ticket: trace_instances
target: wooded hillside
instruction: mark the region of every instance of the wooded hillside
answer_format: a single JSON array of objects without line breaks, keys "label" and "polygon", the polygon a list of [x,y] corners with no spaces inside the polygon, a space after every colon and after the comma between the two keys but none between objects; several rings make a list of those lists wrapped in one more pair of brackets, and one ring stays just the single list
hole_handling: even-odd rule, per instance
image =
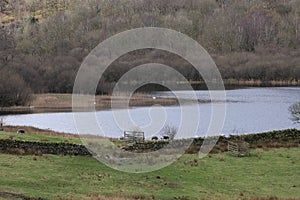
[{"label": "wooded hillside", "polygon": [[[56,93],[72,93],[73,83],[78,69],[85,56],[102,41],[115,34],[133,28],[150,26],[170,28],[186,34],[200,43],[212,55],[220,70],[224,79],[272,81],[298,81],[300,77],[300,0],[295,0],[83,0],[1,0],[0,5],[1,26],[0,35],[0,99],[13,91],[6,89],[17,83],[19,88],[37,93],[51,92]],[[109,92],[109,86],[105,85],[117,81],[122,74],[138,64],[153,62],[162,62],[176,68],[190,80],[201,80],[199,74],[186,62],[177,56],[156,50],[145,50],[130,53],[115,61],[106,73],[98,92]],[[12,96],[21,95],[17,93]]]}]

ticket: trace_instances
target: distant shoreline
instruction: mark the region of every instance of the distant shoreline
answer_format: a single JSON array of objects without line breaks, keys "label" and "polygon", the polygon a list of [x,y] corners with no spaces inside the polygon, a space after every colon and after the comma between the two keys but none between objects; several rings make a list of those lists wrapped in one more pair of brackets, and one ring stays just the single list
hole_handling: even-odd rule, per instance
[{"label": "distant shoreline", "polygon": [[[0,107],[0,115],[13,114],[22,114],[35,113],[58,112],[72,112],[72,94],[34,94],[34,99],[30,105],[26,106],[4,107]],[[149,95],[143,94],[138,94],[131,97],[129,105],[130,107],[151,106],[157,104],[167,106],[175,105],[179,102],[174,98],[159,98],[153,97]],[[111,100],[113,99],[116,106],[123,109],[127,99],[125,95],[113,97],[108,95],[100,95],[95,97],[95,110],[105,110],[111,108]]]},{"label": "distant shoreline", "polygon": [[[72,112],[72,94],[66,94],[46,93],[44,94],[35,94],[32,101],[30,105],[26,106],[0,107],[0,115],[19,114],[41,113],[62,112]],[[157,97],[153,95],[145,93],[138,93],[132,96],[130,100],[129,107],[136,107],[151,106],[156,105],[171,106],[178,105],[178,99],[171,97]],[[126,103],[127,98],[125,95],[115,96],[113,97],[109,95],[96,95],[95,98],[95,110],[106,110],[111,108],[111,100],[113,99],[116,104],[118,108],[124,108],[124,103]],[[246,88],[279,87],[300,87],[300,81],[296,81],[298,85],[267,86],[258,86],[263,83],[259,81],[246,81],[228,80],[224,80],[226,90]],[[199,85],[196,90],[205,90],[207,89],[204,83],[200,82],[191,82],[192,85]],[[186,103],[191,103],[195,101],[186,100]],[[282,83],[288,83],[284,81],[282,82],[277,82],[277,84]],[[245,83],[243,84],[236,84],[238,83]]]}]

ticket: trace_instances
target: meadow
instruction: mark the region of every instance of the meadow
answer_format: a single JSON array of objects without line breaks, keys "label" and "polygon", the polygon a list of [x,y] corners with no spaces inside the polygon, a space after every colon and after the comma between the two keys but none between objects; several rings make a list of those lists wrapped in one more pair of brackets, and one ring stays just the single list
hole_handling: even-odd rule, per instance
[{"label": "meadow", "polygon": [[[0,199],[16,199],[20,197],[28,197],[48,199],[161,199],[299,199],[300,195],[300,162],[299,158],[300,148],[268,148],[251,150],[251,157],[234,157],[227,153],[211,154],[200,160],[197,154],[186,154],[173,164],[160,170],[149,173],[131,174],[113,170],[89,156],[68,156],[46,155],[20,155],[0,154]],[[14,139],[37,141],[46,139],[50,142],[65,142],[65,137],[42,135],[17,135],[1,132],[1,140],[14,135]],[[79,141],[75,137],[73,142]]]}]

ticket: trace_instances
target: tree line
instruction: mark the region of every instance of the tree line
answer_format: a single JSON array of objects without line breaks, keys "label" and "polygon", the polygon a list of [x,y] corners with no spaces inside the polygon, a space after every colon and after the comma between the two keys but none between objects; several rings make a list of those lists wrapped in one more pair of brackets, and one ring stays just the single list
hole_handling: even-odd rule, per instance
[{"label": "tree line", "polygon": [[[300,42],[300,2],[295,0],[176,0],[47,0],[5,0],[0,3],[1,26],[0,33],[0,90],[1,106],[25,104],[24,102],[9,100],[3,100],[13,91],[17,92],[12,96],[22,96],[28,98],[13,88],[24,88],[20,91],[39,93],[71,93],[77,71],[81,63],[91,50],[108,37],[129,29],[149,26],[170,28],[188,35],[200,43],[213,57],[224,79],[259,80],[267,81],[272,80],[299,80],[300,74],[300,53],[298,49]],[[151,49],[147,49],[129,53],[116,60],[105,73],[98,88],[98,93],[108,93],[114,84],[125,72],[138,65],[149,62],[159,62],[172,66],[182,73],[188,80],[201,80],[201,76],[189,63],[175,55],[169,53]]]}]

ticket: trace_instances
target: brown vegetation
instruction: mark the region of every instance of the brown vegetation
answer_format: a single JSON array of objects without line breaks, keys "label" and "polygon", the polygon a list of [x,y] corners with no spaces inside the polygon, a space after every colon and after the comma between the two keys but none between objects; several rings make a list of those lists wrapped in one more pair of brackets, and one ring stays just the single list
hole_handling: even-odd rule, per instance
[{"label": "brown vegetation", "polygon": [[[27,1],[21,0],[16,4],[14,0],[1,1],[0,8],[2,26],[0,30],[0,72],[12,72],[15,77],[0,78],[0,85],[11,85],[20,88],[24,91],[30,89],[35,93],[71,93],[77,71],[81,63],[88,53],[103,40],[117,33],[133,28],[150,26],[170,28],[187,34],[204,46],[213,56],[224,78],[228,84],[239,84],[255,86],[276,85],[299,85],[300,70],[299,66],[300,22],[299,10],[300,6],[299,1],[291,0],[282,1],[258,0],[233,0],[223,1],[207,0],[203,1],[177,0],[170,1],[160,0],[145,1],[133,0],[128,1],[106,0],[85,1],[79,0],[74,1],[66,0],[46,0],[42,3],[38,0]],[[116,81],[126,72],[132,68],[143,63],[156,62],[170,65],[175,68],[190,81],[201,81],[201,76],[189,63],[175,55],[157,50],[150,49],[131,52],[121,57],[112,64],[101,79],[97,94],[106,94],[110,93]],[[15,101],[4,101],[12,105],[27,104],[27,98],[21,98],[25,102]],[[0,88],[0,94],[5,93],[5,88]],[[5,106],[2,100],[1,106]]]},{"label": "brown vegetation", "polygon": [[[102,195],[95,193],[90,195],[88,196],[90,197],[82,198],[56,198],[59,200],[99,200],[148,200],[153,199],[140,195],[134,195],[125,197],[109,195]],[[43,198],[36,198],[25,196],[20,194],[16,194],[11,192],[0,192],[0,198],[9,199],[14,199],[39,200],[46,200]],[[33,157],[33,159],[36,159],[36,157]]]},{"label": "brown vegetation", "polygon": [[21,76],[5,70],[0,68],[0,106],[7,106],[5,107],[12,106],[17,106],[24,105],[28,104],[31,100],[32,94],[31,95],[31,90],[26,84]]},{"label": "brown vegetation", "polygon": [[[4,107],[0,108],[0,112],[5,113],[14,112],[18,113],[25,112],[51,112],[68,111],[72,111],[72,94],[37,94],[32,96],[32,101],[29,106],[22,106]],[[177,105],[178,103],[177,99],[173,98],[153,98],[149,95],[137,93],[131,96],[129,101],[129,105],[127,105],[128,96],[124,94],[119,96],[99,95],[95,96],[95,110],[110,109],[111,107],[111,102],[112,100],[117,108],[124,108],[124,106],[150,106],[158,104],[166,106],[171,105]]]}]

